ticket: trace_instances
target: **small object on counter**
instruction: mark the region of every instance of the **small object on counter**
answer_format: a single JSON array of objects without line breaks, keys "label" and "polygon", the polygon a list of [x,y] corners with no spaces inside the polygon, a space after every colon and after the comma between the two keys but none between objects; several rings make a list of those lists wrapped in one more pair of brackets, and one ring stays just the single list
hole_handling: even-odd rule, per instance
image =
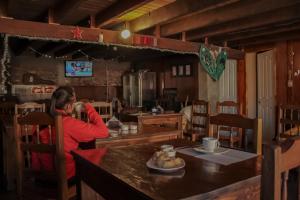
[{"label": "small object on counter", "polygon": [[129,130],[122,130],[121,133],[122,135],[126,135],[129,134]]},{"label": "small object on counter", "polygon": [[106,126],[110,129],[115,129],[119,128],[123,125],[122,122],[120,122],[114,115],[110,120],[106,122]]},{"label": "small object on counter", "polygon": [[122,125],[121,128],[122,132],[125,131],[129,131],[129,126],[127,125]]},{"label": "small object on counter", "polygon": [[137,134],[138,132],[138,126],[134,124],[130,124],[129,126],[129,130],[130,134]]},{"label": "small object on counter", "polygon": [[114,137],[118,137],[119,136],[119,132],[114,130],[109,130],[109,132],[110,136],[114,138]]}]

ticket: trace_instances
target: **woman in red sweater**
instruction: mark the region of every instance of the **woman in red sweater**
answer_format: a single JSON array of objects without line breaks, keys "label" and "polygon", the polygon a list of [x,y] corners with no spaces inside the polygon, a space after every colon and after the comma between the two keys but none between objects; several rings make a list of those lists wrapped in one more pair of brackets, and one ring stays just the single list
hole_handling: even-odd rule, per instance
[{"label": "woman in red sweater", "polygon": [[[71,116],[74,108],[74,104],[76,101],[76,97],[73,88],[65,86],[56,89],[52,95],[51,100],[50,114],[54,117],[59,114],[63,115],[64,142],[64,148],[66,160],[66,172],[68,180],[72,180],[75,175],[75,164],[72,156],[70,152],[78,148],[79,142],[87,142],[93,140],[97,138],[103,138],[108,137],[108,130],[101,117],[95,110],[91,104],[87,103],[83,104],[83,109],[86,113],[89,120],[89,123],[76,119]],[[52,170],[54,166],[53,159],[52,155],[46,154],[48,155],[42,154],[44,155],[32,155],[32,164],[33,168],[40,169]],[[40,141],[43,143],[49,143],[49,129],[47,128],[40,131]],[[55,133],[52,139],[55,143]]]}]

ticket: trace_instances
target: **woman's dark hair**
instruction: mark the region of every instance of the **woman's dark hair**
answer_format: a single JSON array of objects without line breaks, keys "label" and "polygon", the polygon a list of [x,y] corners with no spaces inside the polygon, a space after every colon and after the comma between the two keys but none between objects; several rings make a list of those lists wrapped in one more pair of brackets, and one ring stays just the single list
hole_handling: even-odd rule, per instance
[{"label": "woman's dark hair", "polygon": [[51,98],[51,102],[50,113],[53,117],[57,115],[58,114],[56,110],[57,109],[64,109],[65,105],[72,102],[74,99],[74,90],[72,87],[64,86],[60,86],[62,87],[58,87],[53,93]]}]

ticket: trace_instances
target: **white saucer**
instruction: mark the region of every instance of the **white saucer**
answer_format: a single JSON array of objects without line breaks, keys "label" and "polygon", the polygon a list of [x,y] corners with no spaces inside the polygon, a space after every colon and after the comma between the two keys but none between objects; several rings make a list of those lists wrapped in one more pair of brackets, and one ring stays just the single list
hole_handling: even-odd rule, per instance
[{"label": "white saucer", "polygon": [[216,148],[213,152],[209,151],[208,151],[201,145],[202,146],[194,147],[193,149],[198,152],[202,153],[211,154],[221,154],[226,152],[230,149],[221,147]]}]

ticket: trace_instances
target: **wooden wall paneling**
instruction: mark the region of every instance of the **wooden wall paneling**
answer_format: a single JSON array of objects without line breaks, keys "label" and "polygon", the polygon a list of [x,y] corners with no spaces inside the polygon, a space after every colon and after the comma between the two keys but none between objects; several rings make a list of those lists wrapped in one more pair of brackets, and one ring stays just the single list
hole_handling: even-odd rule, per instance
[{"label": "wooden wall paneling", "polygon": [[291,54],[290,49],[292,48],[294,53],[293,60],[293,65],[291,70],[292,70],[293,83],[293,87],[292,89],[293,93],[292,98],[293,96],[292,103],[293,104],[300,104],[300,65],[300,40],[296,40],[294,41],[290,41],[288,44],[288,50],[287,54],[289,58],[290,52]]},{"label": "wooden wall paneling", "polygon": [[288,66],[287,47],[287,43],[285,42],[280,42],[275,45],[276,49],[275,48],[276,54],[276,99],[277,105],[282,104],[291,103],[291,99],[290,98],[292,94],[291,93],[291,88],[287,88],[288,74]]}]

